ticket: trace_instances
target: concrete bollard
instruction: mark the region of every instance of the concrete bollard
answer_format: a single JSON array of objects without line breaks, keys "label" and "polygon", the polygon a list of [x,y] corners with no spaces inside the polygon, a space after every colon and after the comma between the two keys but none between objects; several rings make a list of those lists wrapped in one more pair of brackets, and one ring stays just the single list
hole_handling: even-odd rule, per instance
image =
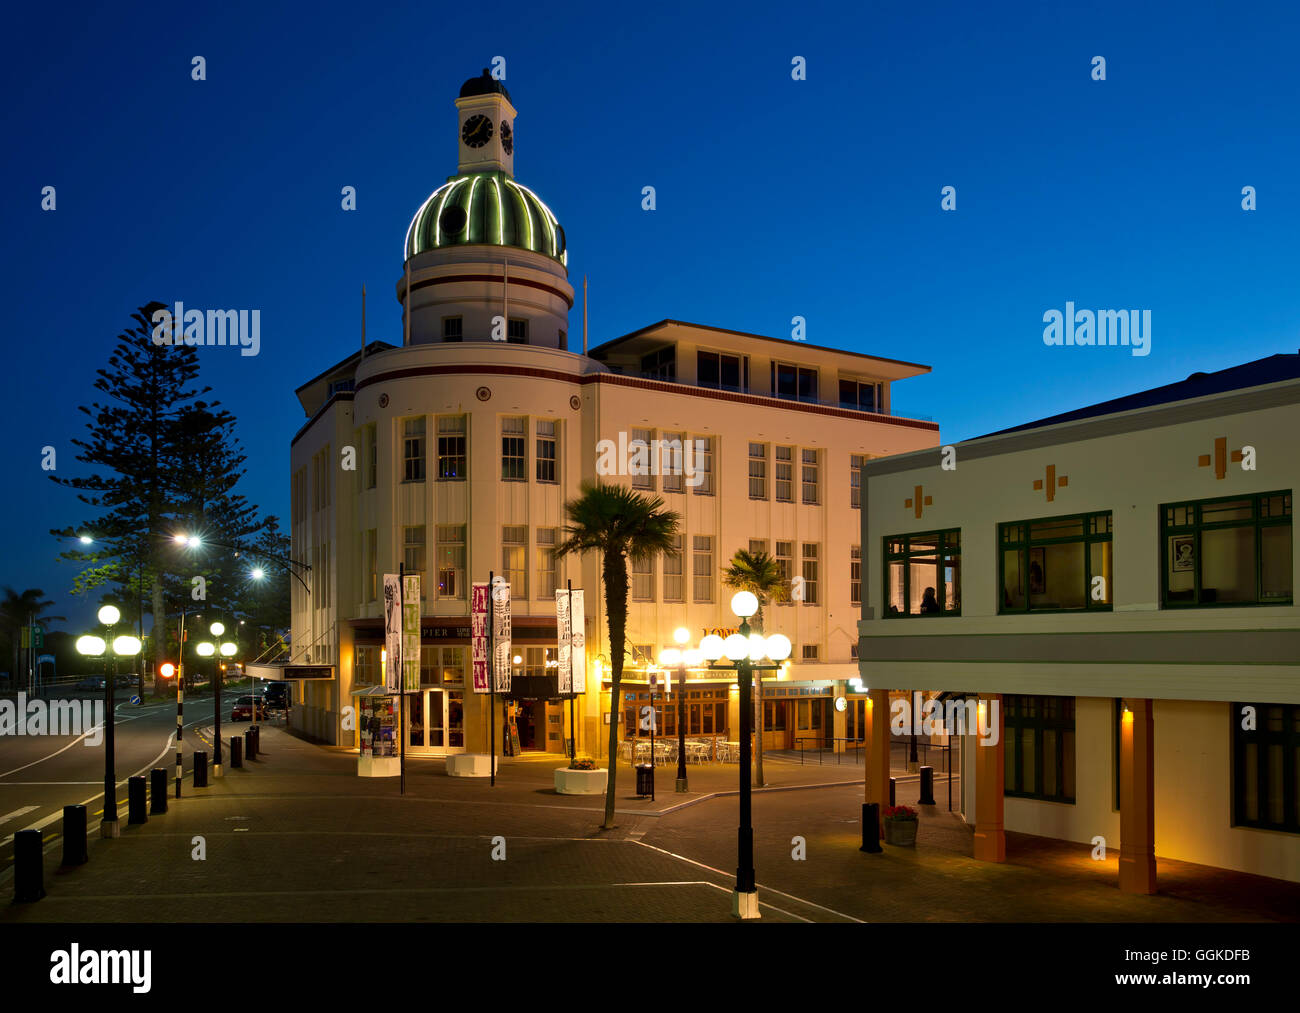
[{"label": "concrete bollard", "polygon": [[863,803],[862,808],[862,844],[860,851],[868,853],[882,853],[880,842],[880,816],[878,803]]},{"label": "concrete bollard", "polygon": [[47,895],[43,885],[43,836],[41,830],[29,829],[16,832],[14,836],[14,903],[28,903],[38,901]]},{"label": "concrete bollard", "polygon": [[151,806],[150,811],[151,815],[165,814],[167,810],[167,772],[165,768],[158,767],[151,769]]},{"label": "concrete bollard", "polygon": [[889,803],[890,807],[894,807],[896,804],[896,780],[894,777],[890,777],[889,782]]},{"label": "concrete bollard", "polygon": [[146,778],[142,775],[133,775],[128,780],[128,825],[144,824],[148,821],[146,795]]},{"label": "concrete bollard", "polygon": [[64,805],[63,812],[63,852],[62,865],[68,867],[83,864],[88,861],[87,838],[87,815],[85,805]]},{"label": "concrete bollard", "polygon": [[237,735],[232,735],[230,742],[230,765],[232,769],[242,767],[242,739]]},{"label": "concrete bollard", "polygon": [[254,734],[254,756],[260,756],[264,754],[261,746],[261,725],[252,726],[252,730]]},{"label": "concrete bollard", "polygon": [[245,758],[250,761],[256,757],[256,734],[251,728],[245,732]]},{"label": "concrete bollard", "polygon": [[928,766],[920,766],[920,796],[917,804],[924,805],[936,805],[933,794],[934,780],[934,767]]},{"label": "concrete bollard", "polygon": [[194,754],[193,769],[193,786],[196,788],[207,787],[208,783],[208,754],[204,751],[196,751]]}]

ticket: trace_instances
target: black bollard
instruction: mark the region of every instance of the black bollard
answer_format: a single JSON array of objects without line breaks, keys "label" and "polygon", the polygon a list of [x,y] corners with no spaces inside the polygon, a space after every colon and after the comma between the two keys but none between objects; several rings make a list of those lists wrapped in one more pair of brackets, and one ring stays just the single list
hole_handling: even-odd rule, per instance
[{"label": "black bollard", "polygon": [[148,819],[146,797],[146,778],[142,775],[133,775],[128,780],[128,824],[133,825],[146,823]]},{"label": "black bollard", "polygon": [[894,777],[890,777],[889,782],[889,803],[892,808],[896,805],[896,780]]},{"label": "black bollard", "polygon": [[251,728],[245,734],[245,748],[244,750],[246,759],[250,761],[256,756],[256,739],[255,734]]},{"label": "black bollard", "polygon": [[28,829],[17,831],[14,836],[14,903],[28,903],[38,901],[46,895],[43,885],[43,836],[41,830]]},{"label": "black bollard", "polygon": [[261,725],[253,726],[255,745],[255,755],[259,756],[263,755],[263,751],[261,747]]},{"label": "black bollard", "polygon": [[232,735],[230,742],[230,765],[232,769],[242,767],[242,739],[237,735]]},{"label": "black bollard", "polygon": [[208,783],[208,771],[207,766],[208,754],[204,751],[197,751],[194,753],[193,768],[193,786],[196,788],[207,787]]},{"label": "black bollard", "polygon": [[63,812],[63,852],[62,865],[66,867],[83,864],[88,861],[87,840],[87,817],[85,805],[64,805]]},{"label": "black bollard", "polygon": [[151,806],[150,811],[151,815],[165,814],[167,810],[167,772],[165,768],[158,767],[151,770]]},{"label": "black bollard", "polygon": [[919,770],[920,776],[920,796],[917,804],[924,805],[936,805],[933,794],[934,778],[934,770],[932,766],[921,766]]},{"label": "black bollard", "polygon": [[879,803],[863,803],[862,808],[862,837],[863,843],[859,851],[870,853],[882,853],[880,841]]}]

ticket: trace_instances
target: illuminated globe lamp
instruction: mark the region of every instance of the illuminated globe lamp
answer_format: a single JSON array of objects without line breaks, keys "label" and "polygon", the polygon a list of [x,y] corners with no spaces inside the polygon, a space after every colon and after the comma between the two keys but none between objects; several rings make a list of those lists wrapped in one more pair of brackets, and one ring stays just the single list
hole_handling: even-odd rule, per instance
[{"label": "illuminated globe lamp", "polygon": [[711,662],[720,660],[724,652],[724,640],[716,634],[709,634],[702,639],[699,646],[703,659]]},{"label": "illuminated globe lamp", "polygon": [[678,627],[674,632],[674,640],[678,645],[683,645],[689,642],[690,637],[690,633],[688,629],[684,627]]}]

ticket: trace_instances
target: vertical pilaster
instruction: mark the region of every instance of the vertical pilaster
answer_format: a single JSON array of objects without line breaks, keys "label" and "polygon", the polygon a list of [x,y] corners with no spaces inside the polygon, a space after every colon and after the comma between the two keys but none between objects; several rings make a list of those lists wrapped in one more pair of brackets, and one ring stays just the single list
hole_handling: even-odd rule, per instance
[{"label": "vertical pilaster", "polygon": [[[887,689],[870,689],[868,697],[865,716],[865,780],[864,803],[878,803],[883,819],[883,811],[889,804],[890,749],[889,708],[889,695]],[[883,837],[883,825],[880,829]]]},{"label": "vertical pilaster", "polygon": [[994,732],[987,738],[979,734],[975,748],[976,814],[973,854],[977,860],[1003,862],[1006,857],[1004,818],[1005,725],[1001,697],[997,694],[981,694],[978,698],[978,717],[981,734],[986,727]]},{"label": "vertical pilaster", "polygon": [[1154,729],[1152,701],[1148,699],[1125,699],[1121,725],[1120,773],[1120,810],[1121,845],[1119,865],[1119,886],[1122,892],[1148,894],[1156,893],[1156,870],[1154,854]]}]

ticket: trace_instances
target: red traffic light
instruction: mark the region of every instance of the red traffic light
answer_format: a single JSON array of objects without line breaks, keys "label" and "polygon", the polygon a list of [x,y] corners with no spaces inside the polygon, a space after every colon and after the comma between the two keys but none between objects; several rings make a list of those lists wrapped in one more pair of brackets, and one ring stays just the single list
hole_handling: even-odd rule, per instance
[{"label": "red traffic light", "polygon": [[171,662],[166,662],[161,665],[159,669],[159,673],[162,678],[170,678],[174,676],[175,672],[175,667]]}]

